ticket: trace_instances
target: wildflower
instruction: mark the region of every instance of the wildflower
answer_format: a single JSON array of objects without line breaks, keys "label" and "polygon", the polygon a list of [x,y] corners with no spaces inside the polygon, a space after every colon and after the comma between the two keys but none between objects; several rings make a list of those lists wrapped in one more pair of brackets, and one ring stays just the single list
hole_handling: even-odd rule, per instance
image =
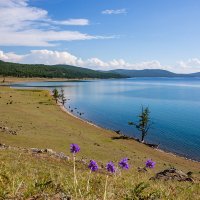
[{"label": "wildflower", "polygon": [[[77,189],[78,183],[76,175],[76,158],[75,154],[79,152],[80,151],[80,147],[76,144],[71,144],[70,147],[70,152],[73,153],[73,157],[74,171],[74,187],[76,195],[77,198]],[[79,192],[82,197],[82,195],[80,189],[79,188]]]},{"label": "wildflower", "polygon": [[78,153],[80,151],[80,147],[76,144],[71,144],[70,147],[70,152],[73,153]]},{"label": "wildflower", "polygon": [[98,166],[96,162],[94,160],[90,160],[90,162],[88,166],[89,167],[92,172],[93,170],[93,172],[98,170]]},{"label": "wildflower", "polygon": [[88,166],[88,167],[90,170],[90,171],[87,183],[87,189],[86,189],[88,193],[89,189],[90,179],[91,173],[98,170],[98,166],[96,162],[97,161],[91,160],[90,161],[90,162]]},{"label": "wildflower", "polygon": [[106,167],[108,172],[115,173],[115,167],[113,163],[114,162],[110,162],[106,164],[108,165]]},{"label": "wildflower", "polygon": [[156,163],[157,162],[154,162],[150,159],[149,158],[146,162],[146,168],[154,168]]},{"label": "wildflower", "polygon": [[[116,170],[115,169],[114,163],[112,162],[108,162],[106,166],[107,171],[111,173],[115,173]],[[108,175],[106,177],[105,187],[104,196],[103,200],[106,200],[107,194],[107,189]]]},{"label": "wildflower", "polygon": [[128,158],[123,158],[125,159],[122,159],[119,163],[120,168],[125,169],[129,169]]}]

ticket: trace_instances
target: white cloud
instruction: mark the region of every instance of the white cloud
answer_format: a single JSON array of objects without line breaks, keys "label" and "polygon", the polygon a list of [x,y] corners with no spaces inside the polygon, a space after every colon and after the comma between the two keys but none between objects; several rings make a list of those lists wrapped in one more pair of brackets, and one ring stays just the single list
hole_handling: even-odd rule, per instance
[{"label": "white cloud", "polygon": [[78,26],[82,26],[89,25],[89,20],[87,19],[68,19],[70,20],[56,21],[51,20],[50,22],[55,24],[62,25],[73,25],[76,26],[74,25]]},{"label": "white cloud", "polygon": [[32,50],[30,53],[23,56],[20,62],[22,63],[35,64],[45,64],[49,65],[62,64],[67,64],[77,66],[75,65],[80,65],[81,62],[82,64],[82,60],[71,54],[67,52],[63,52],[44,50]]},{"label": "white cloud", "polygon": [[192,72],[200,72],[200,59],[196,58],[192,58],[190,59],[186,60],[188,61],[181,61],[177,62],[177,66],[175,67],[182,69],[180,70],[179,70],[181,74],[181,72],[185,73]]},{"label": "white cloud", "polygon": [[200,67],[200,59],[196,58],[191,58],[193,59],[189,59],[186,61],[180,61],[178,62],[180,66],[181,65],[183,68],[192,67]]},{"label": "white cloud", "polygon": [[108,37],[91,35],[75,31],[66,30],[66,27],[62,26],[82,26],[89,25],[89,19],[69,19],[60,21],[51,19],[48,15],[48,13],[46,10],[34,7],[29,6],[28,0],[0,0],[0,45],[3,46],[51,46],[55,45],[55,42],[60,41],[85,40],[114,38],[112,37]]},{"label": "white cloud", "polygon": [[46,64],[50,65],[61,64],[66,64],[94,69],[99,70],[122,69],[154,69],[164,69],[167,67],[162,66],[159,61],[153,60],[154,61],[149,61],[137,63],[129,63],[122,59],[114,59],[110,61],[104,61],[98,58],[91,58],[83,60],[83,59],[65,51],[61,52],[61,51],[39,50],[32,50],[29,54],[20,55],[13,53],[5,53],[2,51],[0,51],[0,60],[15,62],[30,64]]},{"label": "white cloud", "polygon": [[103,37],[99,36],[94,36],[86,34],[81,33],[77,31],[57,31],[51,30],[47,31],[41,30],[36,30],[32,29],[32,30],[21,31],[17,32],[0,32],[0,45],[5,46],[55,46],[55,44],[50,42],[61,41],[67,41],[80,40],[99,39],[104,39]]},{"label": "white cloud", "polygon": [[124,9],[120,9],[112,10],[114,9],[109,9],[102,11],[102,14],[110,15],[115,14],[127,14],[127,13],[126,9],[122,8]]}]

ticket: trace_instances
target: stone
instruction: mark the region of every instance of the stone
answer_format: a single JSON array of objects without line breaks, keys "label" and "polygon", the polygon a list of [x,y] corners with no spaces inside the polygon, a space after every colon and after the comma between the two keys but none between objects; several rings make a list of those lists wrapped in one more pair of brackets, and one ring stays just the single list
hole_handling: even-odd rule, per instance
[{"label": "stone", "polygon": [[42,149],[34,148],[29,149],[34,153],[42,153],[44,151],[40,150]]},{"label": "stone", "polygon": [[101,145],[95,142],[94,144],[95,146],[99,146]]},{"label": "stone", "polygon": [[8,149],[10,147],[8,145],[2,144],[0,142],[0,149]]},{"label": "stone", "polygon": [[147,172],[147,169],[144,167],[138,167],[137,170],[138,168],[138,172]]},{"label": "stone", "polygon": [[62,152],[60,153],[55,153],[55,156],[61,159],[69,161],[70,160],[69,156],[67,156]]},{"label": "stone", "polygon": [[53,200],[71,200],[72,198],[64,193],[58,193],[52,197],[50,198]]},{"label": "stone", "polygon": [[3,130],[8,131],[10,129],[7,127],[3,127]]},{"label": "stone", "polygon": [[154,180],[158,179],[163,180],[172,180],[183,181],[194,182],[194,180],[182,171],[174,168],[170,168],[168,169],[167,169],[156,174],[154,177],[150,178],[150,180]]},{"label": "stone", "polygon": [[50,154],[55,154],[57,152],[55,152],[51,149],[45,149],[44,152]]}]

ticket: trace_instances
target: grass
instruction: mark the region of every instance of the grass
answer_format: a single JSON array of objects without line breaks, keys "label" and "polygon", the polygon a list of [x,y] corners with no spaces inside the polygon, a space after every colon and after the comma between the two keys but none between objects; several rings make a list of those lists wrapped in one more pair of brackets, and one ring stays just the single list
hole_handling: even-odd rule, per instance
[{"label": "grass", "polygon": [[[73,184],[73,165],[72,161],[63,161],[56,159],[50,158],[47,156],[40,156],[28,153],[12,151],[2,151],[0,155],[1,164],[0,169],[0,199],[26,199],[32,197],[38,197],[38,199],[43,199],[48,198],[52,199],[59,195],[63,195],[66,197],[75,197],[75,194]],[[107,199],[111,200],[118,199],[178,199],[182,200],[185,199],[198,199],[199,195],[200,185],[196,183],[193,184],[189,183],[184,183],[156,181],[149,181],[149,179],[154,173],[154,171],[150,171],[146,173],[138,173],[134,167],[131,171],[131,177],[129,171],[122,171],[122,175],[110,175],[108,179]],[[104,189],[106,176],[106,172],[102,171],[97,173],[95,172],[91,174],[89,191],[87,192],[86,187],[89,174],[89,171],[85,165],[79,162],[77,165],[77,171],[78,187],[81,191],[83,199],[102,199],[104,193]],[[81,199],[80,193],[76,199]]]},{"label": "grass", "polygon": [[[115,140],[111,139],[118,136],[115,132],[92,126],[69,115],[62,111],[54,102],[48,91],[36,90],[21,90],[11,89],[7,87],[0,87],[0,126],[5,126],[12,130],[17,131],[17,135],[11,135],[0,131],[0,142],[9,145],[29,148],[33,147],[40,148],[49,148],[59,152],[63,152],[69,155],[69,147],[71,143],[77,143],[81,147],[81,151],[78,155],[79,159],[83,158],[87,161],[93,159],[104,164],[111,160],[116,163],[122,158],[127,157],[130,159],[131,170],[123,172],[123,176],[109,177],[108,188],[108,192],[109,200],[116,199],[143,199],[138,197],[133,197],[138,191],[144,196],[153,195],[159,193],[161,199],[198,199],[200,195],[200,187],[199,183],[187,183],[172,181],[163,182],[161,181],[149,181],[150,177],[157,172],[171,166],[173,166],[186,172],[191,171],[198,180],[200,176],[200,163],[188,160],[150,148],[132,140]],[[1,173],[0,180],[1,199],[11,198],[24,199],[39,195],[41,199],[45,199],[45,194],[51,199],[56,198],[56,193],[61,193],[70,196],[74,196],[73,179],[73,163],[49,158],[37,157],[25,152],[11,151],[0,151],[0,169]],[[102,199],[106,175],[103,173],[98,173],[92,174],[91,183],[91,189],[89,195],[84,188],[87,181],[89,170],[81,163],[77,173],[84,199]],[[152,172],[142,173],[137,173],[137,167],[143,166],[146,159],[151,158],[157,163],[155,168]],[[12,101],[12,105],[8,103]],[[149,183],[149,187],[145,186]],[[140,191],[144,187],[144,191]]]}]

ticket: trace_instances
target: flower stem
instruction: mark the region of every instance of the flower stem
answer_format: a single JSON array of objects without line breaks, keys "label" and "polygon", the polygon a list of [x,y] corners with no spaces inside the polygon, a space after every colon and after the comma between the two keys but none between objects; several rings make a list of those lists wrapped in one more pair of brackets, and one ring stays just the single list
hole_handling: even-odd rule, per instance
[{"label": "flower stem", "polygon": [[105,188],[104,195],[104,199],[102,200],[106,200],[107,192],[107,186],[108,178],[108,174],[106,177]]},{"label": "flower stem", "polygon": [[[76,197],[77,199],[77,189],[78,183],[76,175],[76,168],[75,161],[76,163],[76,158],[75,154],[73,154],[73,158],[74,168],[74,185]],[[80,189],[78,189],[79,193],[81,197],[82,200],[82,194]]]},{"label": "flower stem", "polygon": [[75,162],[76,160],[75,154],[73,154],[73,158],[74,170],[74,187],[76,196],[77,198],[77,185],[76,172]]},{"label": "flower stem", "polygon": [[89,185],[91,174],[91,170],[90,170],[88,179],[87,184],[87,193],[89,190]]}]

